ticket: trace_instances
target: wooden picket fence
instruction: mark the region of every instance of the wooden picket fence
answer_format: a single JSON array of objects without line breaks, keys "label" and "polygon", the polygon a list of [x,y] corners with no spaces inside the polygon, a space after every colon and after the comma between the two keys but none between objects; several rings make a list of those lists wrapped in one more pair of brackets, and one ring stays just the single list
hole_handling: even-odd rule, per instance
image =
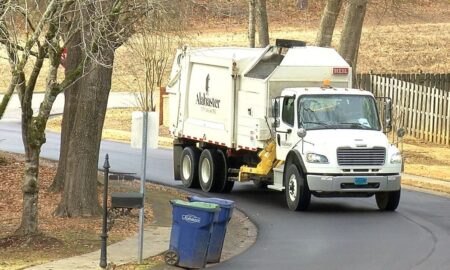
[{"label": "wooden picket fence", "polygon": [[407,134],[430,142],[442,144],[450,145],[450,74],[419,74],[357,74],[356,86],[371,92],[377,97],[390,97],[393,103],[394,121],[394,128],[400,127],[404,127]]}]

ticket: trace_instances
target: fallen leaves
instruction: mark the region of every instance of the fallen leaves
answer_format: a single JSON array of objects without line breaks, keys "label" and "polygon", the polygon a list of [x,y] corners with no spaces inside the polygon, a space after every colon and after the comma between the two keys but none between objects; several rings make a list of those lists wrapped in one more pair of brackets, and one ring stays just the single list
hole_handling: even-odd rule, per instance
[{"label": "fallen leaves", "polygon": [[[32,237],[22,237],[13,234],[20,225],[22,206],[22,193],[21,188],[23,175],[24,161],[23,156],[7,153],[0,153],[6,162],[0,164],[0,269],[20,268],[53,260],[82,254],[99,249],[102,224],[102,217],[83,217],[67,218],[57,217],[52,214],[61,199],[61,193],[53,193],[48,190],[56,171],[56,163],[41,159],[41,164],[39,174],[39,215],[38,219],[40,234]],[[133,209],[129,215],[118,217],[109,233],[108,245],[138,233],[138,226],[139,214],[137,209]],[[139,191],[139,181],[110,181],[110,192],[119,191],[125,192],[130,191]],[[146,188],[148,192],[157,191],[175,198],[185,197],[172,189],[147,183]],[[153,212],[148,202],[145,203],[145,225],[151,225],[153,220]],[[103,186],[99,184],[98,189],[98,198],[100,203],[102,198]]]}]

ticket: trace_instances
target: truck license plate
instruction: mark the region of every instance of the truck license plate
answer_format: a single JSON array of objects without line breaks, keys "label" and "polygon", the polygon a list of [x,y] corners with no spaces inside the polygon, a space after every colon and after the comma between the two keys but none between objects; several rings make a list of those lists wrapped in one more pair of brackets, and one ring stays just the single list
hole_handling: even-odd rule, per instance
[{"label": "truck license plate", "polygon": [[365,177],[358,177],[354,178],[354,184],[357,185],[367,185],[368,183],[368,179]]}]

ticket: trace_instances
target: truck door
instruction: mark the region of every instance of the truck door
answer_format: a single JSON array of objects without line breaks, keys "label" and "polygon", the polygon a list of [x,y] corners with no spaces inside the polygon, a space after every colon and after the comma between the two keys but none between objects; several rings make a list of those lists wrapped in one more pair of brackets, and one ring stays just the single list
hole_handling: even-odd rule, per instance
[{"label": "truck door", "polygon": [[295,103],[295,96],[286,96],[280,99],[281,106],[280,111],[281,116],[278,121],[278,126],[276,130],[276,145],[277,143],[276,152],[276,158],[280,160],[285,160],[288,153],[292,147],[296,142],[293,140],[298,139],[295,130],[295,120],[296,116]]}]

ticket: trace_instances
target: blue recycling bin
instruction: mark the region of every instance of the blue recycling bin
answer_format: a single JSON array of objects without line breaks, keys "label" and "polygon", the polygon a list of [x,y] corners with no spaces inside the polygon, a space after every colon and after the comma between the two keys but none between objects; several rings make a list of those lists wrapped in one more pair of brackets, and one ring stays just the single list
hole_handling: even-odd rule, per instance
[{"label": "blue recycling bin", "polygon": [[180,200],[171,200],[173,218],[169,249],[165,254],[164,258],[166,263],[170,265],[175,265],[188,268],[203,268],[206,264],[206,259],[209,241],[211,236],[213,222],[217,220],[220,209],[219,205],[202,202],[187,202]]},{"label": "blue recycling bin", "polygon": [[196,196],[192,196],[187,199],[193,202],[199,202],[212,203],[216,204],[220,206],[220,211],[217,220],[214,221],[212,233],[208,249],[207,262],[210,263],[216,263],[220,262],[221,255],[227,228],[228,223],[230,220],[233,212],[234,206],[234,201],[217,198],[203,198]]}]

